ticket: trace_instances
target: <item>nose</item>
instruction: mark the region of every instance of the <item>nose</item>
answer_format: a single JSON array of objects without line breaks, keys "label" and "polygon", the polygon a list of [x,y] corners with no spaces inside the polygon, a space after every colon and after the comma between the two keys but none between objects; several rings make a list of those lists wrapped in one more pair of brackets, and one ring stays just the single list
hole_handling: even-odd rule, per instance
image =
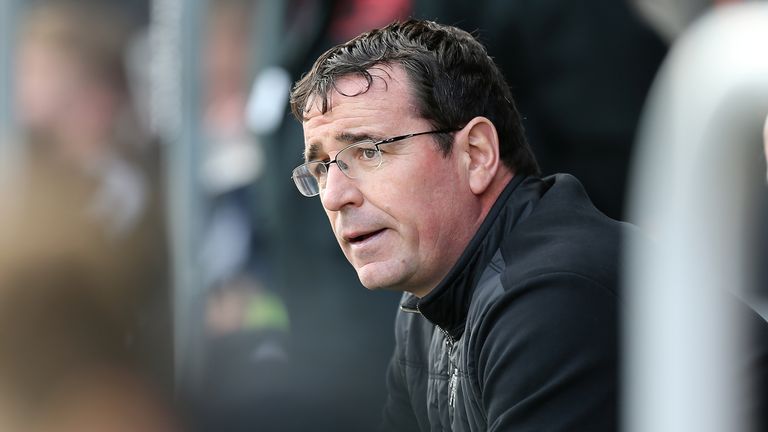
[{"label": "nose", "polygon": [[[325,209],[329,211],[338,211],[349,205],[358,206],[362,204],[362,194],[355,180],[348,177],[342,172],[339,166],[335,168],[330,165],[327,170],[325,187],[320,192],[320,199]],[[335,165],[339,165],[340,161]]]}]

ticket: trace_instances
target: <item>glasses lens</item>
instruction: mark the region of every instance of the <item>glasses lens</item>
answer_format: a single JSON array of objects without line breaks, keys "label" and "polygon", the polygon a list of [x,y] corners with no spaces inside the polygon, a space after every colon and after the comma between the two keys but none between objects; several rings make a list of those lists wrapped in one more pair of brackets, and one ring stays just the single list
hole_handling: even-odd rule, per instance
[{"label": "glasses lens", "polygon": [[370,172],[376,170],[381,164],[382,159],[380,150],[371,141],[363,141],[347,148],[338,154],[336,158],[338,167],[350,178],[357,178],[360,174]]},{"label": "glasses lens", "polygon": [[299,191],[305,196],[310,197],[319,194],[319,180],[325,177],[326,167],[322,162],[312,162],[301,165],[294,169],[292,176],[295,183]]}]

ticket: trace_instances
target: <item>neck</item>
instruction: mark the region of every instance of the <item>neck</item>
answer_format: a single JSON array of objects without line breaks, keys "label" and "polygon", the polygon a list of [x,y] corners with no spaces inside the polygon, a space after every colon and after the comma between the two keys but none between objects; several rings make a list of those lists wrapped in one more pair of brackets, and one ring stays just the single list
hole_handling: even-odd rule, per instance
[{"label": "neck", "polygon": [[497,172],[493,180],[486,190],[480,198],[481,202],[481,214],[477,223],[478,228],[486,217],[488,213],[511,180],[515,177],[515,173],[503,165]]},{"label": "neck", "polygon": [[[498,198],[515,175],[513,171],[503,166],[497,173],[493,180],[486,190],[478,197],[479,201],[479,211],[473,222],[469,227],[465,244],[460,250],[463,252],[486,218],[491,209],[495,204]],[[408,290],[412,294],[419,298],[422,298],[430,293],[443,280],[444,274],[441,278],[426,286]],[[461,254],[456,257],[457,261]],[[448,267],[449,272],[452,266]]]}]

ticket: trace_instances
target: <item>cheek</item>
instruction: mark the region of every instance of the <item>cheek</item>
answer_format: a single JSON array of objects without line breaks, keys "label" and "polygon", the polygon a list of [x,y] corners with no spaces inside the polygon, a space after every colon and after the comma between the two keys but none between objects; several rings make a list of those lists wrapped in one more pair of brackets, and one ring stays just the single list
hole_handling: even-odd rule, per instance
[{"label": "cheek", "polygon": [[336,221],[338,213],[325,210],[325,212],[328,218],[330,225],[330,226],[333,231],[335,235],[336,233]]},{"label": "cheek", "polygon": [[428,249],[433,247],[437,244],[439,239],[449,228],[446,224],[446,216],[450,210],[452,203],[446,192],[437,188],[429,188],[421,187],[410,192],[407,199],[402,200],[402,207],[397,211],[400,221],[403,226],[403,234],[421,249]]},{"label": "cheek", "polygon": [[401,176],[398,182],[385,185],[385,189],[389,191],[390,196],[387,201],[391,208],[391,212],[409,220],[423,230],[434,230],[442,225],[443,216],[450,213],[458,200],[458,195],[462,193],[462,185],[449,160],[441,160],[437,163],[425,164],[421,167],[415,167],[410,175]]}]

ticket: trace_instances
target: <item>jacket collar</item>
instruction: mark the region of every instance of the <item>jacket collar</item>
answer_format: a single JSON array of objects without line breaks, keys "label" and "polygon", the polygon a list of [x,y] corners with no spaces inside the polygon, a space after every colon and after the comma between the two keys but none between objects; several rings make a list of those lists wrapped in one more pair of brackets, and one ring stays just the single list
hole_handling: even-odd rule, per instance
[{"label": "jacket collar", "polygon": [[405,310],[418,310],[423,316],[446,332],[455,340],[460,338],[464,330],[466,318],[473,292],[484,270],[497,251],[505,234],[512,230],[518,222],[528,216],[546,188],[543,181],[534,177],[515,176],[504,189],[464,251],[442,282],[422,299],[408,293],[400,307]]}]

